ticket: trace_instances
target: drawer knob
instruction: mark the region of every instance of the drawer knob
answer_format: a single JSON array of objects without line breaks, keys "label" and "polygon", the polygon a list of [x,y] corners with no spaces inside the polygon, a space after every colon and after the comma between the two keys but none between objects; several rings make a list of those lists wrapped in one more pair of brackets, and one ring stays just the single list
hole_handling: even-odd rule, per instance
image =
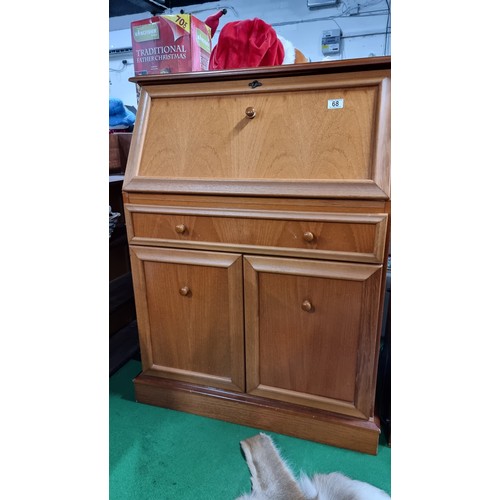
[{"label": "drawer knob", "polygon": [[312,242],[315,238],[315,234],[309,231],[308,231],[303,234],[303,236],[304,240],[308,242]]},{"label": "drawer knob", "polygon": [[313,308],[312,303],[308,300],[304,300],[301,307],[304,311],[309,312],[313,310]]},{"label": "drawer knob", "polygon": [[182,224],[180,224],[175,226],[175,229],[177,233],[181,234],[185,233],[187,228],[186,225]]},{"label": "drawer knob", "polygon": [[252,119],[256,116],[256,112],[254,108],[252,107],[247,107],[245,111],[245,113],[248,118]]},{"label": "drawer knob", "polygon": [[187,296],[190,292],[190,288],[187,286],[182,286],[184,287],[180,288],[179,293],[183,296]]}]

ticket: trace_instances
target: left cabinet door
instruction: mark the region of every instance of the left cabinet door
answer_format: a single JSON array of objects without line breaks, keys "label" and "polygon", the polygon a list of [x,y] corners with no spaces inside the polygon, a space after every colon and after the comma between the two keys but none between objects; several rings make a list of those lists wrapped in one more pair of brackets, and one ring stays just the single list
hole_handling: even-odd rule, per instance
[{"label": "left cabinet door", "polygon": [[245,388],[244,357],[242,256],[235,254],[130,246],[131,259],[140,343],[143,373],[185,382],[243,392]]}]

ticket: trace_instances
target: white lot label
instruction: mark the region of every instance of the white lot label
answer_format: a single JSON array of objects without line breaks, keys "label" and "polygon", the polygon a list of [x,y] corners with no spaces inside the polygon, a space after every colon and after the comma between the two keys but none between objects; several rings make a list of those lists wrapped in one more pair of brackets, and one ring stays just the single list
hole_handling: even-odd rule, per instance
[{"label": "white lot label", "polygon": [[339,109],[344,107],[344,99],[329,99],[328,102],[328,109]]}]

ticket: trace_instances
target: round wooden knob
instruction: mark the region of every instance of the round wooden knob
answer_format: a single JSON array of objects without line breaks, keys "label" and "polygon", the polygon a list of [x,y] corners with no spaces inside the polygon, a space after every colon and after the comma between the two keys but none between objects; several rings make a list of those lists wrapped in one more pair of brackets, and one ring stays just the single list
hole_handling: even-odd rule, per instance
[{"label": "round wooden knob", "polygon": [[175,226],[175,229],[177,233],[181,234],[185,233],[185,232],[187,228],[184,224],[180,224]]},{"label": "round wooden knob", "polygon": [[254,108],[252,107],[247,107],[245,111],[245,113],[248,118],[252,119],[256,116],[256,112]]},{"label": "round wooden knob", "polygon": [[314,233],[307,231],[309,232],[305,232],[303,235],[304,240],[308,242],[312,242],[315,238],[315,237]]},{"label": "round wooden knob", "polygon": [[310,312],[313,308],[313,307],[310,301],[308,300],[304,300],[302,304],[302,309],[307,312]]},{"label": "round wooden knob", "polygon": [[180,288],[179,293],[184,296],[187,296],[190,292],[190,288],[187,286],[182,286],[184,287]]}]

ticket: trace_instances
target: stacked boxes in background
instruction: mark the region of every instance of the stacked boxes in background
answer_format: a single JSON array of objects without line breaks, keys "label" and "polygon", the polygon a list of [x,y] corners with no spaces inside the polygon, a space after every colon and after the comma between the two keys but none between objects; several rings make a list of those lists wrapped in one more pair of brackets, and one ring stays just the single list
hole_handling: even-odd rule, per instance
[{"label": "stacked boxes in background", "polygon": [[134,70],[136,76],[142,75],[176,73],[208,70],[211,48],[211,35],[210,28],[203,22],[189,14],[177,14],[175,15],[160,15],[131,23],[133,56],[134,60]]}]

